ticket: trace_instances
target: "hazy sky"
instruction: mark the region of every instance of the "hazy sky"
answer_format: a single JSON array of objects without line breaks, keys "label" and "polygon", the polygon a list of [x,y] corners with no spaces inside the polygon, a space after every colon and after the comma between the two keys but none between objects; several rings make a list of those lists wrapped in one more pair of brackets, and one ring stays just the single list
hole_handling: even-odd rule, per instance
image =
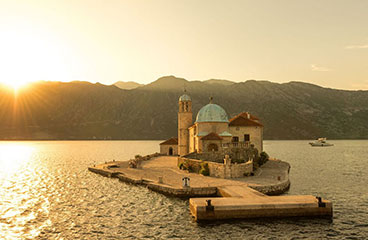
[{"label": "hazy sky", "polygon": [[25,82],[33,80],[83,80],[108,84],[118,81],[134,81],[147,84],[164,75],[173,75],[191,80],[203,80],[212,78],[242,81],[250,79],[267,80],[275,82],[303,81],[334,88],[353,89],[368,89],[368,0],[256,0],[252,1],[214,0],[150,0],[102,0],[98,1],[90,0],[27,0],[23,1],[11,0],[0,0],[0,82],[17,81]]}]

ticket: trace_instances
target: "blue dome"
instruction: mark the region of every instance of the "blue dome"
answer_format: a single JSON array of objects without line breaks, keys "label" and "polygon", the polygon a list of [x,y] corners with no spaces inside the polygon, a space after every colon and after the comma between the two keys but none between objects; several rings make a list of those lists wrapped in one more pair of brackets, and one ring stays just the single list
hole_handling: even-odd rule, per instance
[{"label": "blue dome", "polygon": [[210,103],[201,108],[197,115],[196,120],[196,122],[229,122],[228,119],[227,115],[225,111],[221,106],[220,106],[216,104]]},{"label": "blue dome", "polygon": [[180,96],[179,101],[191,101],[190,95],[189,97],[187,94],[182,94],[184,95]]}]

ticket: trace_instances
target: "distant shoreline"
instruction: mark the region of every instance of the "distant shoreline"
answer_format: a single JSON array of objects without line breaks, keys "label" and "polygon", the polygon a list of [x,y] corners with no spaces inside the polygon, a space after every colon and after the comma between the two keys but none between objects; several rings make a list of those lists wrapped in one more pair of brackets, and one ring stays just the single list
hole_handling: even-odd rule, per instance
[{"label": "distant shoreline", "polygon": [[[0,139],[0,142],[22,141],[30,141],[28,142],[35,141],[163,141],[166,139]],[[312,141],[316,139],[314,139],[264,139],[264,141]],[[328,138],[328,140],[337,141],[341,141],[352,140],[356,141],[363,140],[368,140],[368,139],[336,139]]]}]

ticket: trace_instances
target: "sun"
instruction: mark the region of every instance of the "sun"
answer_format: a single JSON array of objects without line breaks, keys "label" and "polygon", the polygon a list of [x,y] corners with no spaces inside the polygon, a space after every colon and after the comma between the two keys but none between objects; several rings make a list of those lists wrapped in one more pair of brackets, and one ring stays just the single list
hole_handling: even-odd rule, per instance
[{"label": "sun", "polygon": [[77,59],[77,55],[72,52],[68,52],[69,47],[49,29],[38,29],[31,23],[27,24],[19,23],[15,23],[8,26],[2,26],[0,23],[0,85],[6,85],[9,89],[20,90],[30,83],[45,80],[62,81],[66,79],[72,79],[72,69],[79,67],[77,66],[70,67],[70,62],[65,59]]},{"label": "sun", "polygon": [[22,80],[11,80],[7,81],[3,80],[0,80],[0,84],[1,83],[7,87],[15,91],[16,92],[20,90],[21,89],[26,88],[30,83],[31,85],[32,81]]}]

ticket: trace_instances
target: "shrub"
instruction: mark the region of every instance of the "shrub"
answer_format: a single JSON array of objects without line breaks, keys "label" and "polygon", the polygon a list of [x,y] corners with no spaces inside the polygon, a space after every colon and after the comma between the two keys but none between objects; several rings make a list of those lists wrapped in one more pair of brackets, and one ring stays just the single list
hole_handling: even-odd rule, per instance
[{"label": "shrub", "polygon": [[194,169],[192,165],[188,164],[187,169],[190,173],[194,172]]},{"label": "shrub", "polygon": [[185,160],[183,164],[183,165],[182,169],[184,170],[188,170],[190,172],[194,172],[194,167],[192,163],[190,161],[186,160]]},{"label": "shrub", "polygon": [[260,153],[259,162],[259,164],[260,166],[267,162],[269,159],[269,155],[265,152],[264,151]]},{"label": "shrub", "polygon": [[201,168],[199,172],[199,174],[201,174],[205,176],[209,176],[209,168],[208,163],[201,163]]},{"label": "shrub", "polygon": [[178,167],[180,168],[178,169],[185,170],[186,170],[186,167],[183,162],[181,163],[180,163]]}]

